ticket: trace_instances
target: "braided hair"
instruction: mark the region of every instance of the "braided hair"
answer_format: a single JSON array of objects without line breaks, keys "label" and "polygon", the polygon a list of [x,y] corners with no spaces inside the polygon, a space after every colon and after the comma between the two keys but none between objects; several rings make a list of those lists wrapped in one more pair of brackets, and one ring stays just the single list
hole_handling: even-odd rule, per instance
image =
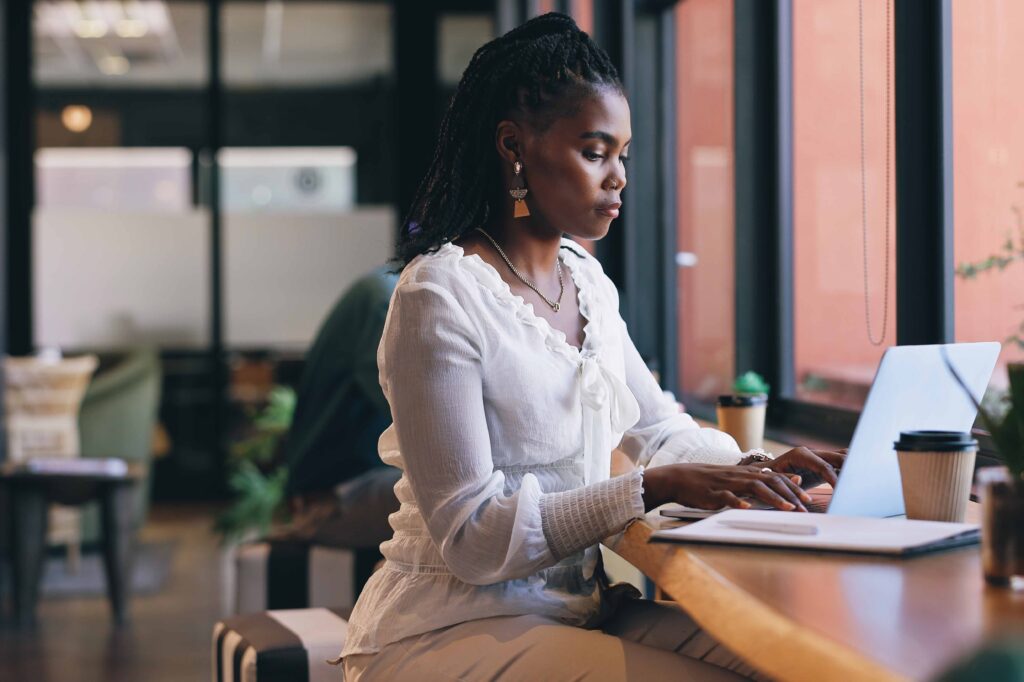
[{"label": "braided hair", "polygon": [[559,116],[569,114],[582,97],[607,87],[623,92],[619,74],[606,53],[566,15],[552,12],[533,19],[477,49],[463,75],[442,122],[438,144],[428,172],[418,189],[399,238],[398,258],[404,265],[421,253],[431,252],[488,221],[490,201],[500,177],[492,143],[497,124],[511,115],[517,115],[542,132]]}]

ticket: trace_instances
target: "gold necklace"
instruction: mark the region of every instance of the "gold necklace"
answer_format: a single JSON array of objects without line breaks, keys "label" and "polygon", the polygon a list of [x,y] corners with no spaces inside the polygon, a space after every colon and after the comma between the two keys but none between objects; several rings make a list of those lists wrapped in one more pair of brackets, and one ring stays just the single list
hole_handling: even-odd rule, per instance
[{"label": "gold necklace", "polygon": [[553,301],[547,298],[530,279],[524,276],[514,265],[493,237],[480,227],[475,229],[485,236],[491,243],[516,277],[541,297],[548,306],[556,313],[559,311],[560,305],[564,292],[564,283],[560,256],[556,258],[556,270],[559,282],[560,290],[557,300]]}]

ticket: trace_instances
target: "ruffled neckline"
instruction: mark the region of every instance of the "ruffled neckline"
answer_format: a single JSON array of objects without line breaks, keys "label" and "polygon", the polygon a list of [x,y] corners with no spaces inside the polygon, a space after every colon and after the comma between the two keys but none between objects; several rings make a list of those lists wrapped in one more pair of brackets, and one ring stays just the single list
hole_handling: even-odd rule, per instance
[{"label": "ruffled neckline", "polygon": [[[498,302],[508,307],[521,323],[536,330],[541,336],[548,349],[574,362],[597,353],[596,322],[596,309],[592,304],[593,280],[584,260],[573,265],[567,258],[561,261],[568,270],[577,291],[577,301],[584,323],[582,349],[570,344],[562,331],[555,328],[543,317],[535,312],[533,305],[514,293],[495,268],[476,254],[467,254],[461,246],[448,242],[438,252],[449,251],[456,257],[456,263],[470,273],[479,284],[492,293]],[[573,245],[563,238],[562,244]]]}]

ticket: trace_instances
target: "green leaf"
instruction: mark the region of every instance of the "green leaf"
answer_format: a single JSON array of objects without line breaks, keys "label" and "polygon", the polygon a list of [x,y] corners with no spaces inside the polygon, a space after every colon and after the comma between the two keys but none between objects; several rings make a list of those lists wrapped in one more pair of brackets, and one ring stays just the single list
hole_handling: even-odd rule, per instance
[{"label": "green leaf", "polygon": [[290,426],[294,413],[296,401],[296,394],[290,387],[276,386],[271,391],[268,398],[268,405],[254,420],[254,424],[258,429],[280,432],[286,431]]},{"label": "green leaf", "polygon": [[[990,433],[998,451],[1003,457],[1011,471],[1019,476],[1021,472],[1022,457],[1019,438],[1020,432],[1016,426],[1016,418],[1012,404],[1006,416],[1001,419],[995,414],[980,404],[952,363],[945,348],[941,347],[940,351],[946,367],[960,387],[977,409],[983,425]],[[1015,397],[1011,388],[1011,401],[1016,401]],[[1008,424],[1014,428],[1006,428]]]},{"label": "green leaf", "polygon": [[732,388],[736,393],[751,394],[765,394],[769,393],[770,387],[761,375],[753,371],[749,371],[737,377]]},{"label": "green leaf", "polygon": [[215,528],[223,537],[225,543],[241,537],[251,530],[257,530],[260,535],[265,535],[269,530],[275,516],[283,507],[285,485],[287,480],[287,468],[280,467],[269,475],[264,476],[252,462],[242,461],[231,475],[228,482],[230,488],[237,493],[232,505],[215,520]]}]

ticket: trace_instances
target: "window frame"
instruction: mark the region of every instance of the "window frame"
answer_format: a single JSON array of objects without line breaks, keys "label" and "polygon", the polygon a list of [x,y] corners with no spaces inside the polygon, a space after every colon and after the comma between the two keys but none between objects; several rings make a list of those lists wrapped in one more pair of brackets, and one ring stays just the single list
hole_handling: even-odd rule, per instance
[{"label": "window frame", "polygon": [[[736,291],[735,308],[736,366],[758,370],[774,388],[767,422],[770,432],[835,444],[850,442],[860,411],[795,399],[793,239],[793,173],[792,0],[734,0],[734,185],[736,245]],[[896,345],[951,343],[954,339],[954,312],[951,0],[893,0],[896,194]],[[671,164],[662,164],[660,184],[662,192],[659,242],[666,253],[662,263],[665,292],[662,297],[664,319],[675,319],[674,210],[671,188],[675,179]],[[680,350],[669,325],[665,325],[659,358],[666,371],[663,384],[678,393],[694,415],[713,419],[714,405],[678,389],[675,358]],[[661,68],[662,122],[674,121],[675,75],[670,68]],[[636,7],[669,15],[683,0],[671,2],[639,2]],[[665,22],[666,37],[662,38],[662,61],[671,68],[671,52],[664,49],[675,40],[672,22]],[[983,453],[992,456],[991,439],[979,430]],[[666,149],[672,125],[662,125],[661,146]]]},{"label": "window frame", "polygon": [[[953,339],[953,257],[951,83],[951,0],[893,0],[896,194],[896,345],[951,343]],[[778,134],[774,167],[778,170],[776,244],[780,252],[778,280],[789,282],[783,288],[773,328],[781,341],[775,367],[769,372],[783,389],[780,398],[773,399],[769,425],[845,444],[851,438],[860,412],[794,399],[792,328],[793,307],[792,260],[793,235],[792,204],[794,191],[792,169],[792,0],[774,0],[775,22],[764,22],[765,29],[776,33],[775,54],[770,55],[777,69],[775,94],[778,117]],[[772,302],[761,297],[760,306],[770,307]],[[737,196],[738,209],[745,197]],[[737,8],[748,3],[737,0]],[[762,44],[773,42],[767,37]]]}]

